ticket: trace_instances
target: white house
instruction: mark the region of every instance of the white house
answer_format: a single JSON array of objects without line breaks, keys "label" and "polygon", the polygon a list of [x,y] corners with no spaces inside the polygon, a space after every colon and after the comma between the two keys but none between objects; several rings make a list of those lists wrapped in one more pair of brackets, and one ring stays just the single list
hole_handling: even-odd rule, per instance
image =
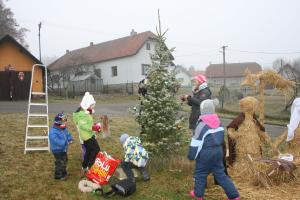
[{"label": "white house", "polygon": [[186,69],[181,66],[176,66],[177,73],[176,77],[180,82],[182,87],[189,87],[191,86],[191,82],[192,76]]},{"label": "white house", "polygon": [[[66,73],[66,77],[70,80],[74,79],[74,76],[80,74],[88,72],[86,71],[94,72],[98,77],[102,79],[103,85],[112,88],[120,87],[125,84],[131,83],[136,84],[144,78],[146,73],[147,67],[151,65],[151,54],[154,54],[155,42],[154,40],[155,34],[149,31],[138,33],[132,30],[129,36],[101,43],[97,44],[90,43],[90,46],[70,51],[67,50],[65,55],[62,56],[57,60],[48,66],[50,71],[58,74],[62,72]],[[184,79],[184,84],[188,84],[186,79],[187,74],[181,73],[177,75],[179,79]],[[172,55],[170,56],[174,59]]]},{"label": "white house", "polygon": [[99,78],[101,78],[104,85],[115,86],[128,83],[137,83],[144,78],[147,66],[151,64],[150,54],[154,54],[154,41],[155,35],[149,31],[137,34],[133,30],[129,36],[105,42],[97,44],[90,43],[89,47],[86,47],[70,51],[67,50],[65,55],[62,56],[57,60],[48,66],[49,70],[57,74],[63,72],[67,73],[67,78],[72,80],[77,73],[95,72]]}]

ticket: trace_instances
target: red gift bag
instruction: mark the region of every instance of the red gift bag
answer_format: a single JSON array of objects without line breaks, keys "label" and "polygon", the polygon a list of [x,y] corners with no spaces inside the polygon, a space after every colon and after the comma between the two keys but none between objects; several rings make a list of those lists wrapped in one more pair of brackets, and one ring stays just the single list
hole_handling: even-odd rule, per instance
[{"label": "red gift bag", "polygon": [[86,174],[86,177],[90,180],[98,184],[102,185],[107,184],[109,180],[114,173],[116,169],[120,162],[120,160],[115,159],[110,156],[105,153],[107,152],[99,152],[96,157],[95,162],[91,168],[90,168]]}]

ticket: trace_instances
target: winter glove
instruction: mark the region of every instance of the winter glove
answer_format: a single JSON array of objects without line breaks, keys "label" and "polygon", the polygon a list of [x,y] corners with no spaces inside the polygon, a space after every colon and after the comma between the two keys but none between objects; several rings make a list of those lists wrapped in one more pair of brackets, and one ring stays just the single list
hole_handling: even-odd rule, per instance
[{"label": "winter glove", "polygon": [[99,123],[94,123],[93,127],[92,125],[92,130],[98,132],[100,132],[101,128],[101,124]]}]

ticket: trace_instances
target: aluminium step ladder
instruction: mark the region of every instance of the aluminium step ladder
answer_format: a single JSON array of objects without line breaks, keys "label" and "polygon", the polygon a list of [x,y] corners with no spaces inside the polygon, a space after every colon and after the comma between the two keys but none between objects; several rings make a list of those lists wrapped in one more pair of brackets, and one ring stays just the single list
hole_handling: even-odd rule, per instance
[{"label": "aluminium step ladder", "polygon": [[[49,140],[48,133],[49,135],[49,126],[48,105],[48,101],[47,80],[47,69],[45,65],[40,64],[36,64],[32,66],[32,71],[30,89],[28,106],[27,119],[26,127],[25,140],[25,145],[24,154],[29,151],[50,151]],[[34,78],[35,70],[38,67],[44,69],[45,78],[44,83],[44,92],[33,92],[32,90]],[[46,101],[42,103],[38,103],[32,102],[32,95],[43,97]],[[34,141],[46,143],[48,145],[30,146],[30,141]],[[45,121],[44,123],[38,124],[30,124],[30,119],[40,119],[40,121]],[[45,110],[42,112],[36,113],[32,112],[32,107],[39,108]],[[39,131],[40,131],[39,135],[31,135],[31,131],[35,129]],[[43,131],[44,135],[41,134]]]}]

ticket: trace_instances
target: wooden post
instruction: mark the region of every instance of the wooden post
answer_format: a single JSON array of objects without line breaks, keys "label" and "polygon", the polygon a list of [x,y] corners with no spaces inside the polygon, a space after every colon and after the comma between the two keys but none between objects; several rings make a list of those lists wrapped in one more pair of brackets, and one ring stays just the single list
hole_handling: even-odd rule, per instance
[{"label": "wooden post", "polygon": [[264,94],[265,88],[265,82],[261,80],[260,79],[259,86],[259,110],[260,112],[259,117],[259,121],[261,124],[262,125],[264,124],[265,110],[265,98]]}]

